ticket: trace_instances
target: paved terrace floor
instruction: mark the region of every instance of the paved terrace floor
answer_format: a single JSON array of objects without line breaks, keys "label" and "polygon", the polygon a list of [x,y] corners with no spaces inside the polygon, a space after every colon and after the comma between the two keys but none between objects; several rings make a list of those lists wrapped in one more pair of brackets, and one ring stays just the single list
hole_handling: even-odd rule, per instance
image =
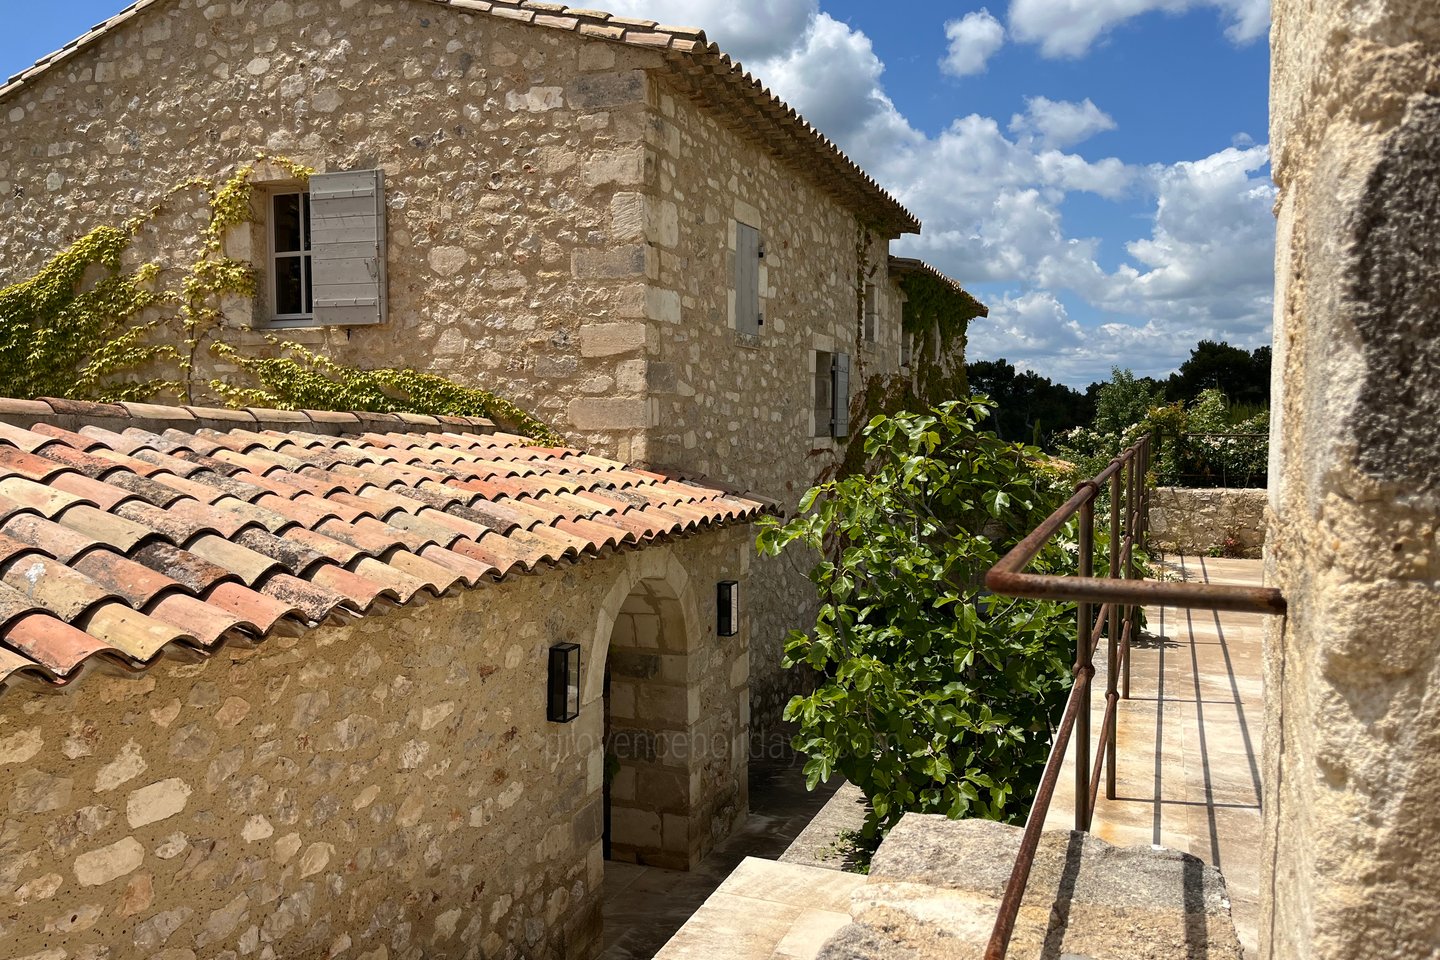
[{"label": "paved terrace floor", "polygon": [[[1118,845],[1152,844],[1190,853],[1219,868],[1226,880],[1237,931],[1248,957],[1256,957],[1261,833],[1259,756],[1263,702],[1261,646],[1265,619],[1263,615],[1146,607],[1147,626],[1140,643],[1132,644],[1131,697],[1118,704],[1116,799],[1105,799],[1103,783],[1092,824],[1094,834]],[[1167,557],[1161,569],[1197,582],[1261,585],[1262,561],[1188,557]],[[1047,820],[1047,827],[1070,828],[1074,818],[1074,752],[1072,748]],[[1104,701],[1104,641],[1097,655],[1094,734],[1096,749]]]}]

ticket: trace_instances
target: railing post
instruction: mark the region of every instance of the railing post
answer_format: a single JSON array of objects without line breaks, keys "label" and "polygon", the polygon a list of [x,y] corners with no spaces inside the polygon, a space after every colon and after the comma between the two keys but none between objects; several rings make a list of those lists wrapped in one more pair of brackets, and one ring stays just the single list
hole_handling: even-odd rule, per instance
[{"label": "railing post", "polygon": [[[1116,795],[1116,768],[1118,715],[1118,650],[1122,621],[1121,612],[1124,608],[1115,601],[1111,601],[1108,624],[1106,707],[1107,716],[1114,712],[1114,717],[1109,721],[1106,745],[1106,797],[1113,800]],[[1120,567],[1122,555],[1121,544],[1124,535],[1120,520],[1121,514],[1121,489],[1120,474],[1117,470],[1110,479],[1109,565],[1108,577],[1114,579],[1121,576]]]},{"label": "railing post", "polygon": [[[1137,501],[1136,479],[1137,475],[1138,450],[1127,459],[1126,473],[1125,536],[1129,541],[1130,547],[1125,563],[1124,578],[1135,579],[1134,560]],[[1132,641],[1137,638],[1138,614],[1139,606],[1132,603],[1125,607],[1125,621]],[[1130,662],[1127,656],[1123,665],[1122,694],[1125,699],[1130,699]]]},{"label": "railing post", "polygon": [[[1090,823],[1089,803],[1091,678],[1094,671],[1090,642],[1092,630],[1092,604],[1088,601],[1080,601],[1077,605],[1075,680],[1082,697],[1076,720],[1075,751],[1076,798],[1075,827],[1077,831],[1087,831]],[[1079,577],[1090,577],[1093,572],[1094,488],[1092,484],[1090,497],[1079,507]]]}]

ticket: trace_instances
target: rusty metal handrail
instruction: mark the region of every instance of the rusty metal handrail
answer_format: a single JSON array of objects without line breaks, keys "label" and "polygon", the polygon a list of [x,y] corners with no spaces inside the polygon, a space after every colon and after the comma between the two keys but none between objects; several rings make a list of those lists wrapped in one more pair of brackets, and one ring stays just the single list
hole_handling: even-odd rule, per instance
[{"label": "rusty metal handrail", "polygon": [[[1076,655],[1073,686],[1056,733],[985,954],[985,960],[1004,960],[1069,743],[1074,738],[1076,789],[1075,830],[1089,831],[1103,771],[1108,799],[1115,797],[1116,731],[1119,699],[1130,697],[1129,647],[1137,631],[1140,606],[1154,604],[1191,608],[1276,614],[1285,613],[1285,599],[1275,588],[1138,580],[1132,559],[1146,532],[1151,437],[1146,436],[1115,458],[1093,478],[1079,484],[1073,495],[986,573],[986,586],[996,594],[1077,602]],[[1033,575],[1024,571],[1048,541],[1075,516],[1079,516],[1079,576]],[[1106,700],[1100,735],[1103,746],[1091,765],[1091,690],[1095,671],[1094,655],[1103,636],[1108,641]],[[1093,577],[1094,508],[1102,489],[1109,484],[1109,563],[1106,577]]]}]

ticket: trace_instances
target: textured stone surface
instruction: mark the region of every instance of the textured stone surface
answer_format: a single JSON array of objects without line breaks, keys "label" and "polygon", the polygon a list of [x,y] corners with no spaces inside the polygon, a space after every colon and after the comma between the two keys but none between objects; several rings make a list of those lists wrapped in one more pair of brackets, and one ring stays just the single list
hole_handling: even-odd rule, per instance
[{"label": "textured stone surface", "polygon": [[1290,614],[1272,620],[1266,648],[1265,856],[1272,901],[1265,905],[1260,934],[1262,954],[1278,958],[1429,956],[1440,939],[1434,891],[1440,888],[1440,812],[1434,802],[1440,768],[1440,552],[1435,539],[1440,513],[1435,417],[1440,395],[1440,322],[1434,279],[1440,269],[1440,8],[1430,0],[1280,0],[1274,5],[1271,144],[1279,198],[1268,579],[1286,593]]},{"label": "textured stone surface", "polygon": [[[1205,556],[1216,550],[1226,550],[1225,555],[1252,558],[1260,557],[1264,546],[1266,490],[1262,489],[1201,489],[1162,487],[1152,491],[1149,512],[1149,533],[1152,545],[1168,552]],[[1234,552],[1228,552],[1227,541],[1235,543]]]},{"label": "textured stone surface", "polygon": [[[1221,874],[1191,855],[1146,847],[1115,847],[1090,835],[1054,830],[1042,836],[1010,948],[1011,957],[1163,958],[1186,957],[1238,960],[1243,956],[1231,920]],[[894,828],[875,855],[867,883],[852,895],[853,924],[838,933],[819,954],[820,960],[979,958],[990,934],[1001,897],[1019,848],[1021,829],[985,821],[951,821],[942,817],[909,814]]]},{"label": "textured stone surface", "polygon": [[842,784],[821,810],[795,839],[779,859],[783,862],[839,870],[850,869],[853,864],[848,856],[854,848],[845,835],[857,833],[863,828],[867,809],[865,797],[859,788],[847,782]]},{"label": "textured stone surface", "polygon": [[[728,529],[463,592],[458,596],[248,648],[237,644],[201,663],[161,663],[142,678],[91,678],[61,696],[10,690],[0,700],[0,721],[16,729],[0,792],[0,937],[6,957],[60,950],[66,958],[144,958],[520,956],[542,960],[588,956],[598,941],[603,776],[603,679],[612,630],[620,647],[649,636],[680,670],[664,674],[682,691],[674,751],[653,768],[676,777],[681,789],[661,814],[680,858],[697,856],[745,815],[745,688],[733,668],[746,658],[747,636],[715,637],[715,581],[744,578],[750,550],[744,529]],[[583,711],[574,723],[547,723],[544,696],[548,646],[567,639],[582,646]],[[85,730],[86,754],[72,757],[58,748],[77,726]],[[691,722],[686,706],[690,689],[704,710]],[[638,678],[634,701],[643,707],[650,679]],[[637,630],[634,620],[649,613],[657,622]]]}]

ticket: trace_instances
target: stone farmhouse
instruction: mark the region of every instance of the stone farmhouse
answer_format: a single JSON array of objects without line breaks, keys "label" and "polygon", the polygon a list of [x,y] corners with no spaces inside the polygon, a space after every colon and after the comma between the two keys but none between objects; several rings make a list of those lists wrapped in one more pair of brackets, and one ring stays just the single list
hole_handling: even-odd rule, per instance
[{"label": "stone farmhouse", "polygon": [[[304,186],[277,164],[259,165],[252,225],[230,231],[224,249],[260,271],[262,295],[227,303],[224,340],[253,355],[275,352],[274,338],[292,340],[344,363],[411,367],[490,389],[538,415],[583,449],[756,492],[787,506],[842,460],[853,407],[868,383],[920,376],[921,361],[958,368],[964,339],[905,333],[904,280],[929,269],[891,261],[889,241],[920,229],[918,220],[828,141],[696,30],[517,0],[142,0],[0,88],[0,284],[28,276],[58,247],[96,225],[121,221],[188,176],[222,174],[262,152],[319,170]],[[778,665],[785,633],[812,617],[814,591],[793,564],[761,559],[747,606],[755,631],[752,684],[757,729],[771,727],[789,692]],[[178,212],[164,238],[136,244],[135,261],[162,258],[187,242],[186,218]],[[234,369],[203,354],[192,377],[199,386]],[[964,318],[984,309],[942,277]]]},{"label": "stone farmhouse", "polygon": [[0,400],[0,939],[9,958],[369,957],[471,956],[586,957],[598,946],[604,856],[689,867],[746,815],[748,629],[719,602],[724,589],[745,582],[751,549],[745,526],[764,505],[573,450],[536,447],[481,420]]}]

